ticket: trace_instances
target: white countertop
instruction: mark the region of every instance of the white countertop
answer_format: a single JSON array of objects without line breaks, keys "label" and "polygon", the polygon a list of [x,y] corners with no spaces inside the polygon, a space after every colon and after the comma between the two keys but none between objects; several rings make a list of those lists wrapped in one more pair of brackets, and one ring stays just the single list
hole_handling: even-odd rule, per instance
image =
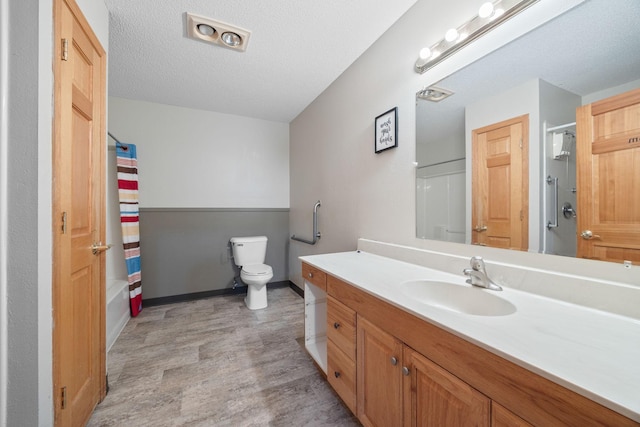
[{"label": "white countertop", "polygon": [[516,305],[516,313],[503,316],[479,316],[460,313],[424,304],[400,292],[400,283],[415,280],[436,280],[456,283],[466,287],[465,276],[452,274],[368,253],[356,251],[299,257],[305,262],[354,286],[378,297],[487,350],[599,403],[640,423],[640,321],[630,318],[588,308],[512,289],[502,283],[503,291],[477,290],[494,294]]}]

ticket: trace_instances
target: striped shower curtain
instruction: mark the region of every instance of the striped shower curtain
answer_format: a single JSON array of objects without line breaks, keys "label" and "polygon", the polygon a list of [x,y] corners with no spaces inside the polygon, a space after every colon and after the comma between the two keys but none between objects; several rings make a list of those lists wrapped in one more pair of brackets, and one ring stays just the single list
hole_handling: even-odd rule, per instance
[{"label": "striped shower curtain", "polygon": [[140,254],[139,221],[138,190],[138,181],[136,147],[134,144],[118,144],[116,145],[117,161],[117,172],[120,206],[121,222],[125,255],[128,277],[131,314],[134,318],[142,309],[142,296]]}]

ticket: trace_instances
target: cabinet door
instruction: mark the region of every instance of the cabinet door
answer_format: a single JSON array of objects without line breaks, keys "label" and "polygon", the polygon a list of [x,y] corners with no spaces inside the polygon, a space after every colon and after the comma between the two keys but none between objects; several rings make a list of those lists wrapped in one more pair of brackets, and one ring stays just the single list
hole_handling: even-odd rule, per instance
[{"label": "cabinet door", "polygon": [[532,425],[515,414],[507,409],[500,405],[495,402],[492,403],[491,427],[533,427]]},{"label": "cabinet door", "polygon": [[402,425],[402,375],[401,371],[402,343],[390,335],[358,315],[357,324],[357,409],[359,421],[365,426],[375,426],[382,427]]},{"label": "cabinet door", "polygon": [[409,377],[406,377],[404,388],[404,398],[405,422],[406,426],[490,426],[490,399],[409,347],[404,348],[404,363],[410,370]]}]

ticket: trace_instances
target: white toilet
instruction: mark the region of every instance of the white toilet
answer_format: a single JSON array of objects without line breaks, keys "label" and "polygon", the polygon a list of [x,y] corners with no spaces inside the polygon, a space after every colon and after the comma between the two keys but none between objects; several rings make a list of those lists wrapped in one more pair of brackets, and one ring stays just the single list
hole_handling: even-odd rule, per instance
[{"label": "white toilet", "polygon": [[252,310],[262,309],[267,307],[267,284],[273,277],[273,271],[271,266],[264,264],[266,254],[267,240],[267,236],[255,236],[253,237],[234,237],[230,239],[234,261],[237,266],[241,268],[240,278],[248,287],[247,295],[245,299],[245,303],[248,308]]}]

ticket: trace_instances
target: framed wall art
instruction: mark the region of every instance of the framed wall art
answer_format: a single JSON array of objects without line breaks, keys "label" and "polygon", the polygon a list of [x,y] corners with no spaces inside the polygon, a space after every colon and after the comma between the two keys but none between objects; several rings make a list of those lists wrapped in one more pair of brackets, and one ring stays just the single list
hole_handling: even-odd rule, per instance
[{"label": "framed wall art", "polygon": [[375,118],[375,153],[379,153],[385,150],[393,148],[398,146],[397,137],[397,107],[395,107]]}]

